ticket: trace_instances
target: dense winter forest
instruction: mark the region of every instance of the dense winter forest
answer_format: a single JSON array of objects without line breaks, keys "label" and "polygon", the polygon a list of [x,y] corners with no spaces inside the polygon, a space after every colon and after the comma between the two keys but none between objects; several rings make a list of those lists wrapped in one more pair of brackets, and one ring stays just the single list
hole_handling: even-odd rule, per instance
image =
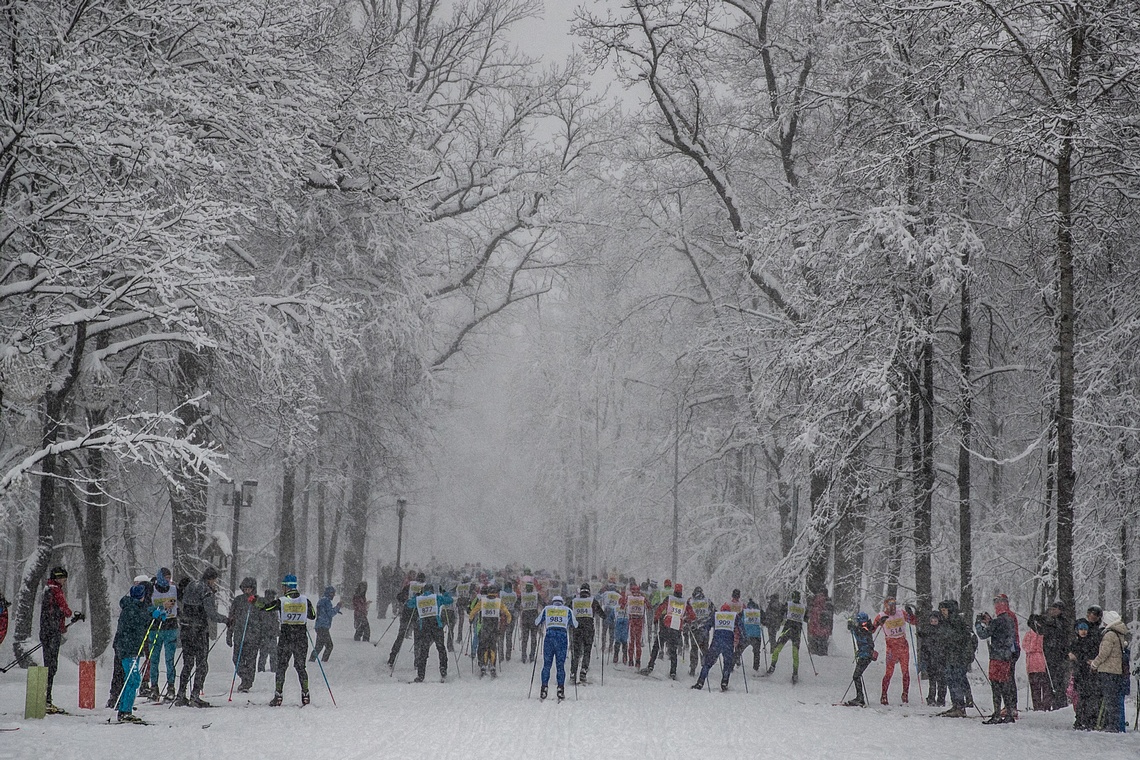
[{"label": "dense winter forest", "polygon": [[515,532],[514,538],[431,543],[439,562],[520,560],[587,575],[610,567],[724,583],[744,579],[758,591],[831,588],[840,610],[884,593],[928,605],[952,595],[969,611],[1000,589],[1021,609],[1097,601],[1134,617],[1139,436],[1140,6],[1116,0],[849,0],[616,0],[546,5],[572,22],[578,53],[565,60],[539,60],[519,51],[519,29],[544,8],[538,0],[23,0],[3,4],[0,148],[0,525],[0,589],[13,599],[15,641],[31,639],[36,594],[50,565],[70,567],[72,607],[89,609],[94,656],[110,643],[113,605],[127,579],[166,563],[181,577],[215,563],[222,571],[350,587],[395,560],[398,522],[411,534]]}]

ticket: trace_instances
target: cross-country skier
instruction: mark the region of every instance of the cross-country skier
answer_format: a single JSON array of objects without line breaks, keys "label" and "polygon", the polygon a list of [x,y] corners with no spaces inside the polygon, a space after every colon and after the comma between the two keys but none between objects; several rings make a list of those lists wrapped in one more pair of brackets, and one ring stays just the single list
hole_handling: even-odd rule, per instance
[{"label": "cross-country skier", "polygon": [[398,631],[389,655],[387,663],[390,669],[394,669],[395,662],[402,647],[402,643],[409,632],[413,619],[413,610],[407,606],[407,601],[422,592],[426,579],[424,573],[420,572],[414,578],[409,572],[409,579],[396,595],[396,599],[399,609],[393,609],[393,615],[399,615]]},{"label": "cross-country skier", "polygon": [[592,596],[589,583],[581,583],[578,597],[572,600],[572,606],[577,622],[571,641],[571,683],[586,683],[595,633],[595,619],[600,620],[604,617],[605,611],[597,599]]},{"label": "cross-country skier", "polygon": [[644,674],[651,673],[662,646],[665,647],[670,663],[670,679],[676,680],[677,659],[681,643],[681,632],[685,624],[692,623],[696,617],[694,612],[683,596],[683,584],[677,583],[672,589],[672,595],[663,600],[655,609],[654,616],[660,634],[654,642],[649,662]]},{"label": "cross-country skier", "polygon": [[421,594],[408,600],[407,604],[415,609],[414,662],[418,674],[414,680],[417,684],[424,681],[428,657],[432,646],[436,645],[441,681],[446,679],[448,664],[448,656],[445,644],[443,610],[454,601],[449,594],[442,591],[437,594],[434,585],[429,583],[425,585]]},{"label": "cross-country skier", "polygon": [[513,637],[518,613],[519,595],[510,583],[504,583],[499,597],[503,604],[511,613],[510,621],[500,625],[499,634],[500,639],[499,651],[503,652],[506,660],[510,662],[513,651]]},{"label": "cross-country skier", "polygon": [[576,628],[578,624],[572,609],[564,604],[563,598],[558,594],[551,599],[551,604],[544,607],[538,616],[536,625],[546,625],[543,642],[544,662],[541,674],[540,699],[547,699],[549,678],[552,662],[556,667],[557,698],[560,702],[565,696],[565,664],[568,643],[567,639],[569,626]]},{"label": "cross-country skier", "polygon": [[523,584],[519,598],[519,611],[521,639],[520,646],[523,663],[534,661],[537,653],[538,637],[538,627],[536,622],[542,602],[540,594],[531,578]]},{"label": "cross-country skier", "polygon": [[458,618],[458,632],[456,638],[457,642],[462,642],[464,625],[471,607],[474,595],[474,585],[470,575],[465,572],[456,587],[454,596],[459,613]]},{"label": "cross-country skier", "polygon": [[620,603],[627,611],[629,618],[629,663],[637,669],[641,670],[643,637],[645,632],[648,604],[638,583],[632,581],[628,593]]},{"label": "cross-country skier", "polygon": [[852,678],[856,693],[855,698],[844,703],[847,706],[866,706],[866,696],[863,681],[863,674],[877,655],[874,650],[874,626],[866,612],[858,612],[852,620],[848,620],[847,625],[848,629],[852,634],[855,644],[855,667]]},{"label": "cross-country skier", "polygon": [[331,636],[331,626],[335,615],[342,613],[342,603],[332,604],[336,594],[336,588],[330,585],[325,588],[324,593],[317,605],[317,617],[314,625],[315,635],[314,648],[309,658],[309,662],[314,662],[318,656],[322,656],[322,662],[328,662],[334,647]]},{"label": "cross-country skier", "polygon": [[686,626],[683,633],[689,647],[690,661],[689,677],[694,676],[698,665],[708,652],[708,633],[715,608],[712,603],[705,595],[701,586],[696,586],[689,602],[696,616],[695,620]]},{"label": "cross-country skier", "polygon": [[44,664],[47,668],[46,711],[49,714],[66,712],[52,703],[52,688],[58,665],[59,652],[69,619],[73,623],[85,620],[85,615],[81,612],[73,613],[67,603],[65,592],[68,575],[66,569],[57,566],[51,569],[44,589],[41,605],[39,638],[43,652]]},{"label": "cross-country skier", "polygon": [[362,581],[358,583],[352,599],[354,618],[354,641],[361,641],[368,642],[370,638],[370,627],[368,619],[368,609],[371,603],[367,598],[367,582]]},{"label": "cross-country skier", "polygon": [[[149,669],[152,700],[158,704],[164,699],[170,701],[175,698],[175,658],[179,635],[179,596],[177,586],[171,583],[173,573],[167,568],[161,567],[155,577],[151,598],[152,607],[164,613],[152,629],[150,648],[150,660]],[[166,689],[161,693],[158,687],[160,662],[165,655],[166,675]]]},{"label": "cross-country skier", "polygon": [[281,625],[276,656],[275,693],[269,706],[280,706],[283,701],[283,688],[290,657],[293,661],[300,682],[302,707],[310,703],[308,676],[306,666],[306,656],[308,652],[308,642],[307,621],[316,619],[316,612],[310,600],[298,591],[298,578],[293,574],[287,574],[282,581],[284,595],[262,606],[266,612],[277,612]]},{"label": "cross-country skier", "polygon": [[753,650],[753,671],[758,672],[760,668],[763,644],[763,612],[755,600],[750,597],[742,613],[744,632],[745,637],[741,645],[741,655],[749,645]]},{"label": "cross-country skier", "polygon": [[[210,707],[209,703],[200,697],[208,670],[208,656],[209,648],[208,635],[209,623],[214,622],[230,625],[228,617],[217,612],[215,595],[219,587],[218,572],[214,567],[207,567],[199,580],[188,583],[182,597],[179,614],[183,664],[180,675],[178,693],[174,705],[181,706]],[[188,697],[187,692],[191,679],[193,673],[193,687]]]},{"label": "cross-country skier", "polygon": [[259,618],[257,668],[259,672],[267,671],[276,672],[276,656],[280,626],[279,614],[275,611],[265,611],[264,606],[273,602],[276,598],[273,588],[267,588],[263,593],[261,601],[254,613]]},{"label": "cross-country skier", "polygon": [[767,671],[768,675],[772,674],[775,670],[779,655],[784,645],[790,642],[792,647],[792,658],[793,662],[792,683],[796,684],[798,679],[799,656],[803,622],[806,608],[801,602],[800,591],[793,591],[787,604],[782,629],[772,648],[770,665]]},{"label": "cross-country skier", "polygon": [[257,600],[256,579],[252,577],[244,577],[239,586],[240,593],[231,601],[230,614],[235,624],[228,628],[226,634],[227,645],[232,648],[232,660],[235,665],[235,673],[240,680],[237,690],[242,693],[248,693],[253,685],[256,671],[257,649],[256,645],[258,618],[254,605]]},{"label": "cross-country skier", "polygon": [[607,621],[612,617],[613,657],[613,663],[617,664],[619,660],[619,650],[621,657],[621,663],[628,666],[631,662],[629,649],[630,623],[625,597],[619,596],[619,603],[612,608],[607,609]]},{"label": "cross-country skier", "polygon": [[704,662],[697,681],[691,688],[698,690],[702,689],[711,668],[718,658],[722,659],[721,691],[727,691],[731,674],[735,665],[735,654],[737,643],[743,635],[742,618],[740,613],[732,609],[732,604],[725,602],[705,623],[703,629],[703,637],[707,637],[708,631],[712,630],[712,640],[707,648]]},{"label": "cross-country skier", "polygon": [[[485,587],[485,593],[474,602],[468,617],[479,640],[477,653],[480,669],[480,677],[485,676],[489,670],[493,679],[497,674],[497,655],[496,648],[500,623],[510,623],[511,614],[499,597],[499,588],[493,585]],[[478,628],[474,628],[477,620]]]},{"label": "cross-country skier", "polygon": [[154,608],[145,601],[146,589],[142,584],[135,584],[119,602],[120,610],[113,646],[117,665],[123,669],[124,682],[117,704],[117,717],[119,722],[142,722],[133,712],[133,707],[142,678],[142,666],[145,658],[140,655],[148,629],[154,620],[155,624],[165,615],[162,611]]},{"label": "cross-country skier", "polygon": [[883,601],[883,611],[874,618],[874,626],[876,630],[881,628],[885,633],[886,653],[885,673],[882,681],[881,704],[888,705],[888,691],[896,664],[900,666],[902,674],[902,703],[907,705],[909,698],[910,674],[910,655],[906,632],[906,624],[916,625],[917,621],[913,607],[907,605],[901,610],[894,598],[888,597]]}]

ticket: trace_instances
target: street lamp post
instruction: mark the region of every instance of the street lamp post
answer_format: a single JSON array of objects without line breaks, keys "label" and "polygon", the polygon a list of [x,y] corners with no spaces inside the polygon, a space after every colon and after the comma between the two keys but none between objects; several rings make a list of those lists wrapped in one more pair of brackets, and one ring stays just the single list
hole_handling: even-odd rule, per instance
[{"label": "street lamp post", "polygon": [[233,503],[232,536],[231,545],[231,588],[237,589],[239,569],[238,551],[241,523],[240,516],[242,507],[248,508],[252,506],[258,485],[258,480],[244,480],[239,493],[234,482],[228,482],[231,489],[230,496]]},{"label": "street lamp post", "polygon": [[405,499],[397,499],[398,530],[398,534],[396,558],[396,566],[397,570],[401,570],[402,542],[402,538],[404,519],[406,514],[407,502]]}]

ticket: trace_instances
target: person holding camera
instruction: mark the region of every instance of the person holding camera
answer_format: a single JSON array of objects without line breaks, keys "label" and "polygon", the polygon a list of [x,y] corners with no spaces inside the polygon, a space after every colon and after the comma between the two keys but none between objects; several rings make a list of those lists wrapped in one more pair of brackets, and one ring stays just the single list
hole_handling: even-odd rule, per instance
[{"label": "person holding camera", "polygon": [[45,586],[41,604],[39,639],[44,653],[44,666],[48,668],[46,694],[46,714],[58,714],[67,712],[52,704],[52,692],[54,679],[57,671],[59,653],[68,624],[85,620],[85,614],[81,612],[73,613],[67,603],[65,591],[68,575],[67,569],[56,566],[50,572]]},{"label": "person holding camera", "polygon": [[975,623],[975,630],[979,638],[989,640],[989,668],[988,672],[993,698],[993,714],[983,722],[987,724],[1012,723],[1016,720],[1016,692],[1014,684],[1013,668],[1020,653],[1016,621],[1009,607],[1008,599],[1004,593],[994,597],[995,616],[985,612],[978,613]]}]

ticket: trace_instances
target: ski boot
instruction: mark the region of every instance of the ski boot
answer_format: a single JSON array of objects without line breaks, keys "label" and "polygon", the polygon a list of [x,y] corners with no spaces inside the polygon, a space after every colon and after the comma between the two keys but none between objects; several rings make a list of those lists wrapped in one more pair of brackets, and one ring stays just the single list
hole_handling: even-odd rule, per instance
[{"label": "ski boot", "polygon": [[490,675],[492,679],[497,678],[497,670],[496,666],[492,665],[490,669]]},{"label": "ski boot", "polygon": [[677,679],[677,675],[675,671],[671,671],[669,675],[670,680],[672,680],[676,681]]},{"label": "ski boot", "polygon": [[903,705],[904,705],[908,704],[909,700],[909,695],[905,691],[902,695],[901,701]]},{"label": "ski boot", "polygon": [[694,690],[701,690],[705,687],[703,681],[699,680],[690,687],[690,688]]},{"label": "ski boot", "polygon": [[563,701],[565,697],[565,686],[558,686],[557,691],[557,698],[559,702]]},{"label": "ski boot", "polygon": [[766,675],[770,675],[774,673],[775,669],[776,666],[774,662],[767,668]]},{"label": "ski boot", "polygon": [[423,683],[424,681],[424,677],[420,675],[416,675],[418,676],[413,679],[413,683]]},{"label": "ski boot", "polygon": [[274,696],[270,701],[269,706],[274,707],[281,706],[283,702],[283,696],[281,692],[276,692]]},{"label": "ski boot", "polygon": [[967,717],[965,710],[957,706],[949,708],[950,709],[938,714],[939,717],[958,718],[963,718]]},{"label": "ski boot", "polygon": [[545,700],[548,695],[548,688],[546,685],[542,685],[540,691],[540,700]]},{"label": "ski boot", "polygon": [[183,707],[191,705],[189,701],[186,697],[184,693],[179,693],[176,697],[174,701],[174,706]]},{"label": "ski boot", "polygon": [[191,697],[189,701],[189,705],[199,708],[208,708],[213,706],[208,702],[202,699],[200,695],[196,695]]},{"label": "ski boot", "polygon": [[999,724],[1003,723],[1005,719],[999,713],[995,713],[988,718],[982,721],[983,725],[992,725]]},{"label": "ski boot", "polygon": [[65,710],[56,706],[49,701],[45,706],[45,714],[52,715],[56,714],[63,715],[68,715],[69,713]]},{"label": "ski boot", "polygon": [[728,689],[728,682],[722,682],[720,688],[722,692],[726,692]]},{"label": "ski boot", "polygon": [[311,699],[310,698],[310,693],[307,691],[303,691],[301,695],[301,702],[302,706],[306,706],[310,704]]},{"label": "ski boot", "polygon": [[114,708],[117,703],[117,698],[114,696],[110,696],[107,701],[106,706],[108,708]]},{"label": "ski boot", "polygon": [[881,696],[880,703],[882,705],[889,705],[889,701],[887,696],[888,695],[884,694]]},{"label": "ski boot", "polygon": [[143,723],[144,721],[130,712],[118,712],[117,719],[119,723]]},{"label": "ski boot", "polygon": [[844,706],[855,707],[865,707],[865,702],[856,698],[847,701],[843,703]]},{"label": "ski boot", "polygon": [[481,665],[479,673],[479,677],[482,678],[487,675],[487,670],[485,666]]},{"label": "ski boot", "polygon": [[151,704],[158,705],[162,704],[163,700],[161,691],[157,687],[152,690],[150,701]]}]

